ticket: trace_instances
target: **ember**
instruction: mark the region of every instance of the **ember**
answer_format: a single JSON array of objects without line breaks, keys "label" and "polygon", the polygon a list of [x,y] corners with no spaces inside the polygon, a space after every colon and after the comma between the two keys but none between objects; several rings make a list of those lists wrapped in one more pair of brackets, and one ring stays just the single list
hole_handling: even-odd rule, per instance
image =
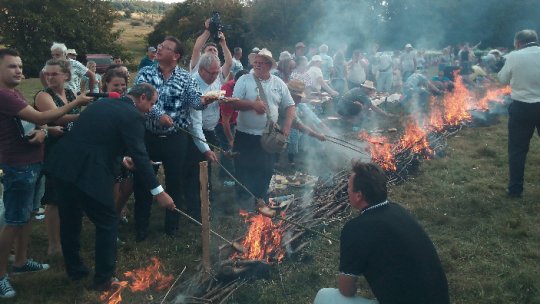
[{"label": "ember", "polygon": [[263,260],[267,262],[271,262],[275,261],[280,262],[284,257],[285,253],[282,248],[281,245],[282,236],[283,232],[281,223],[274,224],[273,220],[260,214],[255,215],[251,215],[247,212],[241,210],[240,215],[244,217],[246,222],[249,223],[249,228],[242,244],[245,249],[245,253],[234,253],[231,258],[237,258],[249,260]]}]

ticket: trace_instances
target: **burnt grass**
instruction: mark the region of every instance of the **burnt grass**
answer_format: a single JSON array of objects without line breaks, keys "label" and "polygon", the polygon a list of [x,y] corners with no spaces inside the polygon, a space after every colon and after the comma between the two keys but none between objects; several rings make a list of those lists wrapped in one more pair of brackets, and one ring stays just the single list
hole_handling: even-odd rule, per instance
[{"label": "burnt grass", "polygon": [[[526,167],[524,196],[520,200],[505,197],[505,187],[507,180],[507,141],[506,118],[502,117],[498,123],[484,127],[466,127],[449,139],[444,155],[430,160],[422,160],[418,172],[401,184],[390,187],[390,199],[403,205],[419,220],[435,244],[448,278],[452,303],[540,303],[540,169],[540,142],[536,134],[532,141]],[[226,303],[312,303],[316,293],[321,287],[335,287],[338,270],[339,245],[314,236],[305,236],[311,242],[298,254],[271,268],[268,277],[250,282],[238,289]],[[163,211],[154,205],[149,237],[145,242],[135,243],[133,218],[129,216],[129,223],[120,227],[120,238],[127,243],[118,248],[117,276],[122,280],[126,271],[150,265],[150,257],[156,256],[163,264],[162,272],[177,277],[186,265],[187,269],[179,281],[198,275],[201,256],[200,228],[181,218],[182,231],[180,237],[173,239],[163,236]],[[34,221],[29,256],[40,261],[50,261],[51,269],[45,272],[10,278],[18,297],[0,303],[101,303],[98,293],[91,290],[91,278],[75,283],[67,280],[61,258],[47,259],[46,229],[43,221]],[[212,213],[213,229],[232,239],[243,235],[246,228],[242,218],[237,215],[238,208],[233,191],[216,183],[213,190]],[[84,221],[81,252],[89,266],[93,266],[94,231],[90,222]],[[150,291],[136,294],[125,289],[122,303],[160,303],[165,292]],[[353,213],[324,227],[325,231],[337,237],[344,223]],[[360,280],[359,294],[370,296],[369,288],[365,280]],[[221,244],[218,238],[212,238],[212,245],[216,247]],[[168,301],[177,295],[170,294]]]}]

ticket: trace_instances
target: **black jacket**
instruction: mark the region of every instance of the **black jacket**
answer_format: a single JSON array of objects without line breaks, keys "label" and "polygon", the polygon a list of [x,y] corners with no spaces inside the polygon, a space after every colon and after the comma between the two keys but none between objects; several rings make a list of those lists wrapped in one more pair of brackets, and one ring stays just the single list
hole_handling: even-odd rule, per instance
[{"label": "black jacket", "polygon": [[136,169],[143,179],[145,186],[149,191],[159,185],[150,162],[144,142],[145,129],[144,124],[144,117],[134,105],[130,98],[125,97],[121,99],[101,99],[88,106],[82,113],[69,132],[61,138],[51,151],[47,158],[44,167],[46,173],[64,181],[72,183],[82,191],[101,203],[108,205],[114,203],[113,198],[114,170],[122,156],[130,156],[135,164]]}]

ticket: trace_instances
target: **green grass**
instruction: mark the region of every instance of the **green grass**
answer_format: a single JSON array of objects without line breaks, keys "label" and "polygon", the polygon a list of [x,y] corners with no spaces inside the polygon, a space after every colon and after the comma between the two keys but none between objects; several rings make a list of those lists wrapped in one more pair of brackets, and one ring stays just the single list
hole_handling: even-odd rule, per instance
[{"label": "green grass", "polygon": [[[390,199],[404,205],[418,218],[436,245],[448,278],[452,303],[540,303],[540,229],[538,225],[540,192],[540,170],[538,170],[540,143],[537,137],[533,138],[527,163],[525,190],[523,199],[508,199],[504,192],[507,179],[506,119],[502,118],[497,125],[479,128],[465,128],[449,139],[445,157],[422,162],[419,173],[400,185],[390,187]],[[300,255],[272,268],[269,276],[241,288],[230,298],[229,303],[310,303],[318,289],[335,285],[338,262],[338,246],[312,236],[309,244]],[[183,235],[180,239],[171,240],[162,234],[162,211],[154,208],[150,238],[142,243],[135,243],[133,237],[133,222],[121,227],[121,236],[127,243],[118,250],[118,274],[121,279],[125,271],[149,265],[151,256],[156,256],[163,264],[165,273],[176,276],[187,265],[184,280],[196,273],[200,260],[199,228],[182,219]],[[43,273],[13,278],[12,283],[19,293],[11,303],[99,303],[99,294],[90,290],[91,279],[75,284],[66,279],[61,260],[52,260],[52,270]],[[245,228],[231,203],[235,196],[216,185],[213,209],[217,221],[213,228],[231,238],[241,235]],[[39,220],[33,229],[30,255],[39,260],[46,260],[46,239],[44,223]],[[84,226],[82,252],[89,265],[93,265],[93,226],[87,221]],[[151,303],[163,295],[152,291],[143,294],[124,291],[124,303]],[[344,223],[344,219],[327,226],[327,230],[336,237]],[[370,296],[368,285],[363,281],[359,293]],[[21,88],[25,91],[34,87],[28,79]]]}]

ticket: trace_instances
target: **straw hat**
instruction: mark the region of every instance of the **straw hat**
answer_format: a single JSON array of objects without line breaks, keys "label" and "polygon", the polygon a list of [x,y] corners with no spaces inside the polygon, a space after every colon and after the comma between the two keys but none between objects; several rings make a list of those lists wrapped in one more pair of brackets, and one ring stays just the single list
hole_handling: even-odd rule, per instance
[{"label": "straw hat", "polygon": [[304,89],[305,91],[305,85],[302,81],[295,79],[296,80],[292,80],[287,83],[287,86],[292,96],[297,96],[303,98],[305,98],[305,94]]},{"label": "straw hat", "polygon": [[361,85],[362,87],[373,90],[377,90],[376,89],[373,82],[369,80],[367,80],[362,84]]},{"label": "straw hat", "polygon": [[263,47],[256,55],[255,53],[253,58],[254,60],[256,56],[261,56],[265,58],[270,61],[271,61],[272,65],[272,69],[276,68],[277,66],[276,62],[272,56],[272,54],[268,49],[264,48]]},{"label": "straw hat", "polygon": [[321,62],[323,61],[321,56],[319,55],[314,55],[313,57],[312,55],[311,62]]},{"label": "straw hat", "polygon": [[409,43],[405,45],[405,48],[413,48],[411,44]]}]

